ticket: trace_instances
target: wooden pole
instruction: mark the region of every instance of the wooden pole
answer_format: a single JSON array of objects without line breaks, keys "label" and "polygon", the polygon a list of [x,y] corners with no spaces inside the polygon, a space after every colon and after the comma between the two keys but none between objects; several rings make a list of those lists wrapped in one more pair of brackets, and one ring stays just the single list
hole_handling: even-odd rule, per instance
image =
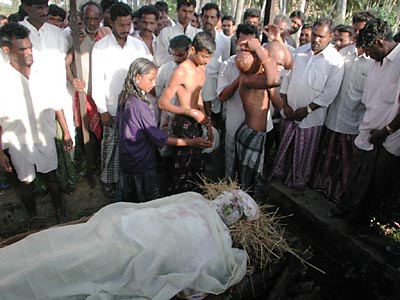
[{"label": "wooden pole", "polygon": [[[264,17],[263,26],[265,26],[272,23],[275,16],[275,0],[266,0],[265,8],[264,13]],[[267,41],[267,37],[264,35],[263,34],[262,43],[266,43]]]},{"label": "wooden pole", "polygon": [[[86,103],[84,92],[79,92],[79,97],[82,128],[83,139],[85,151],[86,164],[87,170],[87,178],[90,185],[93,188],[95,184],[94,180],[93,171],[93,161],[91,155],[92,152],[91,149],[90,139],[87,114]],[[77,17],[77,7],[76,0],[70,0],[70,21],[71,31],[73,39],[74,55],[74,62],[76,70],[76,78],[82,80],[82,67],[80,45],[80,32]]]}]

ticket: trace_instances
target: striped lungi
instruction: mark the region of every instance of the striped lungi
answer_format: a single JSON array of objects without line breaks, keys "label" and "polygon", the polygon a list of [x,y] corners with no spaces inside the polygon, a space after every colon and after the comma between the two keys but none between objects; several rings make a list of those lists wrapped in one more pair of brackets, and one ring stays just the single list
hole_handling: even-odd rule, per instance
[{"label": "striped lungi", "polygon": [[354,141],[357,135],[355,134],[345,134],[326,129],[326,132],[322,140],[320,150],[316,158],[316,163],[314,166],[313,175],[310,184],[311,187],[319,191],[323,192],[328,199],[336,203],[340,203],[344,193],[350,170],[350,166],[354,151]]},{"label": "striped lungi", "polygon": [[238,160],[238,180],[242,189],[249,191],[254,191],[256,182],[262,177],[263,164],[264,160],[264,149],[266,134],[265,132],[256,131],[250,128],[244,123],[238,128],[235,136],[236,148],[236,153]]},{"label": "striped lungi", "polygon": [[304,188],[310,179],[313,166],[315,162],[315,158],[317,153],[322,129],[322,126],[317,126],[309,128],[300,128],[296,122],[292,121],[284,120],[282,131],[281,142],[274,161],[271,177],[284,178],[284,184],[290,187],[297,188]]},{"label": "striped lungi", "polygon": [[103,131],[103,137],[101,145],[101,179],[102,183],[108,184],[117,183],[119,176],[119,156],[118,133],[116,127],[112,127],[104,126]]}]

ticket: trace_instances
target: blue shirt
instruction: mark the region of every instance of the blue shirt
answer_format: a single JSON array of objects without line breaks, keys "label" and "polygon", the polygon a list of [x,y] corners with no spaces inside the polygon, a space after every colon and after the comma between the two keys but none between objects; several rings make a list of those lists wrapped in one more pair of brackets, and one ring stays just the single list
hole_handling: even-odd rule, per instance
[{"label": "blue shirt", "polygon": [[130,175],[138,175],[148,170],[156,167],[156,148],[165,145],[168,137],[162,130],[157,127],[154,114],[147,103],[131,95],[125,104],[125,107],[123,111],[118,110],[117,115],[117,121],[119,125],[119,144],[120,166],[124,173]]}]

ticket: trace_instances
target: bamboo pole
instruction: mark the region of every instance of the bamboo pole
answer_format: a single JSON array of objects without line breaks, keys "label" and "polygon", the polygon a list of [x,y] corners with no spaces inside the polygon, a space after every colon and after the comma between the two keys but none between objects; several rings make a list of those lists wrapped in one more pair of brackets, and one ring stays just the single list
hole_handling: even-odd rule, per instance
[{"label": "bamboo pole", "polygon": [[[87,178],[91,187],[94,187],[93,166],[93,161],[91,155],[92,152],[91,149],[90,139],[87,114],[86,103],[84,92],[79,92],[80,111],[81,115],[82,126],[83,140],[84,144],[86,161],[87,173]],[[74,62],[76,70],[76,78],[82,80],[82,67],[80,45],[80,32],[78,23],[77,18],[77,5],[76,0],[70,0],[70,23],[73,40],[74,54]]]}]

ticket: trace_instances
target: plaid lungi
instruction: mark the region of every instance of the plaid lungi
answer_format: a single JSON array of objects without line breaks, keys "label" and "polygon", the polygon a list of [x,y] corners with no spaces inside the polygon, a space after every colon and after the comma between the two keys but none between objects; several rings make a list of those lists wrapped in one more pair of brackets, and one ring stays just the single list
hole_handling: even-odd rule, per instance
[{"label": "plaid lungi", "polygon": [[235,137],[230,135],[226,132],[225,139],[225,180],[234,180],[236,177],[237,170],[236,161],[235,138]]},{"label": "plaid lungi", "polygon": [[119,156],[118,133],[116,127],[112,127],[104,126],[103,131],[103,137],[101,145],[101,181],[106,184],[117,183],[119,176]]},{"label": "plaid lungi", "polygon": [[[204,165],[202,149],[188,146],[174,147],[173,154],[173,178],[174,182],[170,192],[175,193],[179,193],[189,191],[197,190],[196,182],[198,182],[204,171]],[[203,132],[201,124],[197,123],[193,118],[181,115],[175,115],[172,121],[171,127],[173,136],[179,138],[188,138],[201,137]]]},{"label": "plaid lungi", "polygon": [[310,179],[312,170],[317,152],[321,134],[322,126],[317,126],[309,128],[300,128],[296,122],[292,121],[284,120],[282,131],[281,142],[274,161],[271,177],[284,178],[284,184],[290,187],[297,188],[304,188]]},{"label": "plaid lungi", "polygon": [[345,134],[326,129],[326,132],[323,138],[319,152],[317,156],[312,178],[310,182],[310,186],[315,189],[324,193],[328,199],[336,203],[340,203],[343,197],[350,170],[350,166],[354,151],[354,141],[357,135],[355,134]]},{"label": "plaid lungi", "polygon": [[238,160],[238,180],[242,189],[250,191],[254,190],[256,184],[262,176],[264,157],[264,149],[266,136],[266,132],[256,131],[250,128],[244,123],[238,128],[235,136],[236,148],[236,153]]}]

